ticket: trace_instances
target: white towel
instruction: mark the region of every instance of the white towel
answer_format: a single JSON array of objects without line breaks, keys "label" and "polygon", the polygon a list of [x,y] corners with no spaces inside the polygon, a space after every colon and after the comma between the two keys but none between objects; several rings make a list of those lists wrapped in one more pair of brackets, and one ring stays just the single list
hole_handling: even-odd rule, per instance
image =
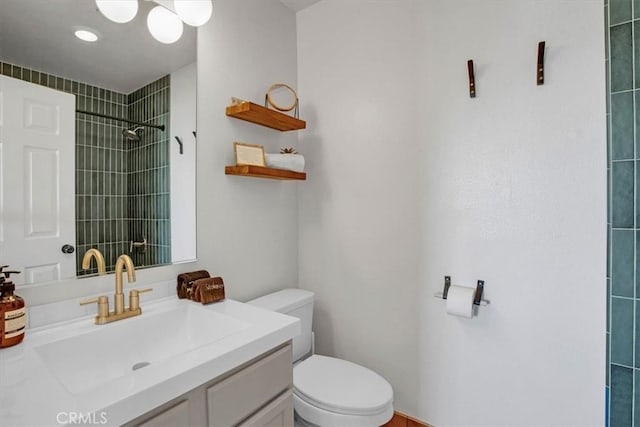
[{"label": "white towel", "polygon": [[304,172],[305,160],[303,155],[297,154],[274,154],[266,153],[265,155],[266,165],[272,168],[289,170],[299,172]]}]

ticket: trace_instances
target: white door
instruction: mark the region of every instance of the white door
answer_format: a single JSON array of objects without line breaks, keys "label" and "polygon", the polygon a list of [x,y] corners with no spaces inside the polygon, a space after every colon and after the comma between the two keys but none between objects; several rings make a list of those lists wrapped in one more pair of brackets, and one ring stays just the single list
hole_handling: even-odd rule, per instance
[{"label": "white door", "polygon": [[75,246],[75,96],[41,86],[0,75],[0,263],[23,273],[15,277],[16,284],[40,282],[75,276],[75,254],[62,253],[63,244]]}]

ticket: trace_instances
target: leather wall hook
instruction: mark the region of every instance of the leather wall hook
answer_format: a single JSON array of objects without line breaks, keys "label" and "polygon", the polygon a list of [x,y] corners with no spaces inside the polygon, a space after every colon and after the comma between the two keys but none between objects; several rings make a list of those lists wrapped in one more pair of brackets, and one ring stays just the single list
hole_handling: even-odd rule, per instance
[{"label": "leather wall hook", "polygon": [[469,89],[471,99],[476,97],[476,87],[475,82],[474,67],[473,60],[469,60],[468,59],[467,64],[469,79]]},{"label": "leather wall hook", "polygon": [[545,45],[545,41],[538,42],[537,70],[537,75],[536,79],[537,85],[544,85],[544,61]]}]

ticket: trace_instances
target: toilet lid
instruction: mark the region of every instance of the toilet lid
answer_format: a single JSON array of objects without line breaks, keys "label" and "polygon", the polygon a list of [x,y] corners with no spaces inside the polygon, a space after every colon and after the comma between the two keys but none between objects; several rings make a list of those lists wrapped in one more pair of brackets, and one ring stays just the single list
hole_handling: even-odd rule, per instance
[{"label": "toilet lid", "polygon": [[328,411],[352,415],[370,415],[379,413],[392,403],[393,393],[391,385],[382,377],[376,373],[357,364],[340,359],[317,355],[314,355],[294,366],[294,393],[299,397],[314,406]]}]

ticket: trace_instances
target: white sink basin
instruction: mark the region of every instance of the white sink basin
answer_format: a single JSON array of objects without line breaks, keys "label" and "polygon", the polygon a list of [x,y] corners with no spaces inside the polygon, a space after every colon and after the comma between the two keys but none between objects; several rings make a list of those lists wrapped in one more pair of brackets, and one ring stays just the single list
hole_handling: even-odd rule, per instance
[{"label": "white sink basin", "polygon": [[168,309],[170,310],[146,313],[136,317],[98,326],[83,334],[41,345],[34,348],[46,367],[69,392],[75,395],[91,390],[114,380],[129,376],[133,378],[136,374],[152,366],[175,359],[175,363],[180,363],[179,356],[229,336],[248,327],[248,323],[226,315],[209,310],[194,304]]},{"label": "white sink basin", "polygon": [[[142,304],[143,313],[139,316],[104,325],[95,325],[92,316],[28,330],[24,341],[19,345],[0,350],[0,425],[29,427],[59,425],[60,414],[93,414],[99,422],[101,414],[108,414],[108,425],[123,425],[145,413],[222,375],[289,341],[300,332],[300,320],[229,299],[205,306],[175,297],[168,297]],[[173,291],[175,281],[167,281],[166,286]]]}]

